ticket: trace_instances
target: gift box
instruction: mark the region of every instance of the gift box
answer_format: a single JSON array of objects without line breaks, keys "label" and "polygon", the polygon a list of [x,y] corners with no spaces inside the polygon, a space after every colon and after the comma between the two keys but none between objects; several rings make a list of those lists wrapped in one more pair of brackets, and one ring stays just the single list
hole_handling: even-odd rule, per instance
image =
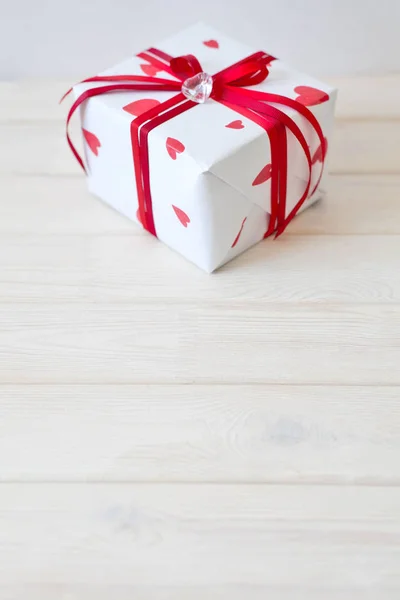
[{"label": "gift box", "polygon": [[84,142],[85,161],[81,160],[70,139],[71,148],[86,171],[89,191],[207,272],[211,272],[266,237],[280,235],[296,215],[321,197],[325,181],[324,168],[332,125],[336,90],[312,77],[299,72],[265,52],[232,39],[204,24],[198,24],[171,37],[106,71],[74,86],[75,101],[68,118],[79,108]]}]

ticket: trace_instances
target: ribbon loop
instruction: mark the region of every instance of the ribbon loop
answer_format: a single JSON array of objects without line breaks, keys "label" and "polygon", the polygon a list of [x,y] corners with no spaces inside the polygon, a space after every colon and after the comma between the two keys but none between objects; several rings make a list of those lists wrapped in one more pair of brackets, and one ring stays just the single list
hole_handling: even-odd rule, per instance
[{"label": "ribbon loop", "polygon": [[252,86],[262,82],[268,77],[269,72],[265,60],[261,58],[256,59],[246,60],[223,71],[215,76],[215,80],[219,85],[230,85],[239,87],[248,86]]},{"label": "ribbon loop", "polygon": [[170,66],[172,71],[175,76],[182,80],[189,78],[203,71],[200,63],[197,58],[193,55],[189,54],[170,59]]}]

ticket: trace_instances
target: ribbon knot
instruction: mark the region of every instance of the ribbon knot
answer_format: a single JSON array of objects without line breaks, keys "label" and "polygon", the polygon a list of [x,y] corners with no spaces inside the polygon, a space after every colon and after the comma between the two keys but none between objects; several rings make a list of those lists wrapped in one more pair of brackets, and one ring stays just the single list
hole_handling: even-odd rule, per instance
[{"label": "ribbon knot", "polygon": [[[208,95],[213,99],[249,119],[264,129],[270,140],[271,156],[271,212],[265,238],[275,232],[278,237],[297,213],[308,197],[315,193],[323,173],[325,152],[322,152],[321,169],[315,185],[311,190],[312,169],[313,165],[308,144],[300,128],[286,113],[279,109],[279,105],[293,109],[303,116],[317,135],[322,149],[327,146],[321,127],[311,111],[299,102],[281,95],[247,89],[264,81],[269,75],[268,65],[275,59],[264,52],[259,51],[224,69],[212,76],[212,88]],[[142,90],[177,91],[176,95],[152,108],[134,119],[131,124],[131,139],[139,209],[140,221],[149,232],[156,236],[156,230],[153,217],[150,181],[148,147],[148,135],[152,129],[195,106],[196,102],[186,98],[181,90],[183,82],[200,74],[205,75],[198,59],[190,54],[174,58],[157,48],[152,48],[137,55],[146,60],[159,71],[164,71],[175,79],[151,76],[131,75],[98,76],[86,79],[80,83],[99,82],[107,85],[88,89],[75,100],[68,114],[66,126],[68,143],[74,155],[86,173],[85,166],[70,138],[68,130],[70,119],[80,104],[91,97],[116,91]],[[308,169],[308,175],[304,191],[292,210],[286,215],[287,175],[288,166],[287,149],[287,131],[291,132],[303,150]],[[69,94],[70,90],[63,97],[61,101]]]},{"label": "ribbon knot", "polygon": [[[227,68],[213,76],[213,92],[210,96],[217,101],[221,95],[223,87],[227,85],[238,87],[252,86],[260,83],[266,79],[269,73],[267,66],[273,58],[263,52],[259,52]],[[193,54],[176,57],[171,59],[169,64],[172,74],[183,81],[203,72],[203,68],[197,58]]]}]

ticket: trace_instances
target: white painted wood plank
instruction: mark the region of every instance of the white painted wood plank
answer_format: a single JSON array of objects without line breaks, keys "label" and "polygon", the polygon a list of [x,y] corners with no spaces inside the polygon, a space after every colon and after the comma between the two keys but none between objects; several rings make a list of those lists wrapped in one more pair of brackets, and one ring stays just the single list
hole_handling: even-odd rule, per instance
[{"label": "white painted wood plank", "polygon": [[60,105],[60,100],[65,93],[76,83],[84,77],[76,77],[68,80],[46,79],[24,79],[16,81],[0,81],[0,122],[18,122],[43,121],[64,122],[69,109],[72,104],[73,100],[72,94],[68,97]]},{"label": "white painted wood plank", "polygon": [[[76,177],[62,176],[53,177],[29,176],[0,176],[0,236],[6,233],[15,234],[84,234],[88,235],[99,234],[121,235],[125,233],[129,235],[146,235],[142,228],[133,223],[89,193],[86,186],[85,178],[83,174]],[[400,176],[398,182],[400,194]],[[393,222],[392,218],[386,220]]]},{"label": "white painted wood plank", "polygon": [[24,79],[17,81],[6,81],[0,82],[0,122],[15,121],[34,121],[41,120],[45,121],[64,120],[72,101],[67,99],[60,106],[59,102],[62,96],[76,81],[72,80],[68,81],[64,80],[46,79]]},{"label": "white painted wood plank", "polygon": [[[37,175],[76,174],[82,172],[69,149],[66,142],[63,123],[44,122],[13,123],[0,123],[0,174],[33,174]],[[332,142],[329,163],[330,170],[335,173],[400,173],[399,151],[400,147],[400,121],[339,121],[336,125]],[[74,134],[77,140],[81,136]]]},{"label": "white painted wood plank", "polygon": [[0,386],[0,481],[138,481],[213,482],[348,483],[390,485],[400,484],[400,409],[399,405],[400,387],[282,386],[245,385],[201,386],[108,386],[28,385],[30,386]]},{"label": "white painted wood plank", "polygon": [[[111,234],[146,235],[141,228],[136,226],[93,196],[88,193],[83,175],[77,177],[3,176],[0,180],[0,233],[69,234]],[[294,220],[286,231],[285,236],[293,234],[387,234],[400,233],[400,177],[396,175],[334,175],[328,179],[326,197]]]},{"label": "white painted wood plank", "polygon": [[[339,89],[336,111],[337,119],[369,119],[380,120],[400,118],[400,74],[394,75],[347,77],[325,78],[328,82]],[[58,103],[61,97],[80,77],[67,80],[28,79],[12,82],[0,82],[0,121],[15,120],[59,120],[63,119],[69,105],[68,99],[61,107]]]},{"label": "white painted wood plank", "polygon": [[269,304],[264,301],[240,300],[204,302],[151,301],[143,298],[126,305],[40,304],[29,310],[23,305],[3,305],[1,309],[0,354],[0,383],[253,383],[372,384],[377,385],[400,384],[400,305],[347,305],[310,303],[306,304]]},{"label": "white painted wood plank", "polygon": [[[70,151],[65,138],[65,128],[62,123],[42,122],[34,122],[16,124],[0,123],[0,138],[2,142],[0,146],[0,175],[7,174],[21,175],[26,174],[40,175],[69,174],[82,174],[83,172]],[[79,143],[80,139],[75,126],[74,138]]]},{"label": "white painted wood plank", "polygon": [[400,173],[400,121],[338,121],[334,126],[333,137],[329,159],[329,170],[334,173]]},{"label": "white painted wood plank", "polygon": [[355,234],[388,234],[399,233],[400,225],[400,178],[395,175],[384,176],[364,174],[356,176],[348,175],[332,175],[326,183],[327,193],[323,200],[317,203],[294,220],[285,232],[286,235],[295,234]]},{"label": "white painted wood plank", "polygon": [[[51,590],[59,593],[57,597],[97,600],[99,589],[104,588],[100,598],[149,598],[157,597],[186,599],[199,598],[200,585],[208,598],[214,598],[214,588],[218,591],[217,597],[228,600],[230,589],[240,590],[246,598],[260,597],[252,594],[253,586],[263,589],[266,597],[307,598],[310,588],[314,598],[347,599],[366,597],[365,593],[375,592],[375,597],[396,600],[400,592],[399,549],[400,527],[400,492],[398,488],[291,486],[101,485],[2,485],[0,497],[0,520],[2,535],[0,550],[0,581],[3,588],[13,593],[13,600],[50,598]],[[198,589],[192,596],[192,586]]]},{"label": "white painted wood plank", "polygon": [[400,280],[398,276],[400,249],[400,235],[384,236],[283,236],[277,241],[271,239],[262,242],[213,275],[208,276],[151,236],[85,235],[4,235],[0,236],[0,306],[4,303],[98,303],[133,304],[137,298],[158,299],[163,298],[181,301],[201,300],[261,299],[271,302],[281,302],[400,303]]},{"label": "white painted wood plank", "polygon": [[339,90],[336,107],[336,118],[340,120],[345,119],[395,120],[400,118],[400,74],[392,74],[390,75],[329,78],[330,83]]}]

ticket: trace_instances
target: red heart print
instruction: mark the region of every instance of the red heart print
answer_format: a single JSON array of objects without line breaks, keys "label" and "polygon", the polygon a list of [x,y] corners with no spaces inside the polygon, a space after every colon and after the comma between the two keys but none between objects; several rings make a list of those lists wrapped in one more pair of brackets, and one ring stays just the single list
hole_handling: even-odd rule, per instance
[{"label": "red heart print", "polygon": [[323,147],[321,143],[315,152],[312,158],[312,165],[316,164],[318,162],[322,162],[326,155],[328,147],[328,142],[327,138],[324,138],[324,145]]},{"label": "red heart print", "polygon": [[160,104],[160,101],[155,99],[143,99],[134,101],[127,105],[123,107],[123,110],[135,116],[139,116],[145,112],[155,107]]},{"label": "red heart print", "polygon": [[140,65],[140,67],[145,75],[147,75],[150,77],[154,77],[161,71],[154,65],[153,65],[145,63],[142,65]]},{"label": "red heart print", "polygon": [[140,213],[140,209],[138,208],[136,212],[136,217],[140,224],[143,225]]},{"label": "red heart print", "polygon": [[245,223],[247,219],[247,217],[245,217],[242,222],[240,229],[231,247],[232,248],[234,248],[238,242],[240,237]]},{"label": "red heart print", "polygon": [[329,95],[325,92],[316,88],[311,87],[307,86],[298,86],[293,90],[298,94],[296,100],[305,106],[310,106],[317,105],[326,101],[329,100]]},{"label": "red heart print", "polygon": [[318,162],[322,162],[323,158],[323,155],[322,146],[320,145],[315,152],[312,158],[312,162],[311,160],[312,165],[316,164]]},{"label": "red heart print", "polygon": [[240,129],[244,128],[244,125],[242,121],[240,120],[235,120],[224,126],[227,128],[236,129]]},{"label": "red heart print", "polygon": [[210,40],[204,41],[203,42],[204,45],[210,48],[218,49],[219,48],[219,44],[217,40],[211,39]]},{"label": "red heart print", "polygon": [[82,128],[83,135],[86,142],[93,153],[94,155],[98,156],[98,150],[101,146],[101,144],[97,136],[87,130],[86,130]]},{"label": "red heart print", "polygon": [[174,208],[175,213],[182,225],[186,228],[190,220],[189,216],[181,209],[173,205],[172,206],[173,210]]},{"label": "red heart print", "polygon": [[271,178],[272,172],[272,165],[270,164],[266,164],[261,170],[256,177],[252,183],[252,187],[253,186],[259,185],[265,182],[269,179]]},{"label": "red heart print", "polygon": [[166,141],[166,146],[169,156],[174,160],[176,160],[178,154],[182,153],[185,149],[185,147],[179,140],[169,137],[168,137]]},{"label": "red heart print", "polygon": [[140,67],[144,73],[148,76],[155,76],[161,71],[155,65],[151,64],[140,64]]}]

